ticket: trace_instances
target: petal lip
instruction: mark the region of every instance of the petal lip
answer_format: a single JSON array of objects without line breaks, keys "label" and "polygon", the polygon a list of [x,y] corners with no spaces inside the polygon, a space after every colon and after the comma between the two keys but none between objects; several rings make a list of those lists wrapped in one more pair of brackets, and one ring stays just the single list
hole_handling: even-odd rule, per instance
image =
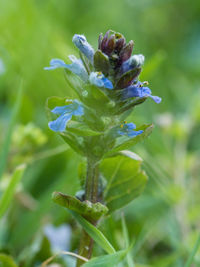
[{"label": "petal lip", "polygon": [[152,93],[150,89],[146,86],[143,85],[146,83],[139,82],[138,80],[138,82],[129,86],[123,90],[122,95],[123,100],[134,97],[144,98],[145,97],[149,97],[153,99],[154,101],[155,102],[159,104],[160,103],[162,99],[160,97],[156,96],[152,96]]},{"label": "petal lip", "polygon": [[136,136],[144,132],[143,131],[143,130],[136,131],[134,130],[136,127],[137,126],[133,123],[126,123],[122,125],[123,126],[119,128],[117,132],[119,135],[131,137],[131,138]]},{"label": "petal lip", "polygon": [[59,59],[52,59],[50,62],[50,67],[46,67],[43,69],[48,70],[53,70],[59,68],[65,68],[69,70],[80,77],[82,80],[86,82],[88,79],[88,75],[86,70],[81,59],[77,59],[74,55],[69,55],[71,56],[68,56],[72,63],[70,64],[66,64],[63,60]]},{"label": "petal lip", "polygon": [[59,116],[56,120],[52,121],[49,122],[48,125],[50,129],[56,132],[61,132],[65,131],[68,121],[71,119],[72,115],[73,114],[66,114]]},{"label": "petal lip", "polygon": [[58,106],[54,108],[54,109],[50,111],[55,114],[60,115],[56,120],[52,121],[50,121],[48,125],[50,129],[56,132],[61,132],[65,131],[68,121],[71,120],[72,116],[81,116],[84,114],[84,110],[81,104],[78,100],[74,100],[71,104],[63,106]]},{"label": "petal lip", "polygon": [[90,77],[89,75],[89,79],[90,83],[96,86],[100,87],[104,87],[104,88],[112,90],[114,88],[112,82],[101,73],[97,72],[91,72]]}]

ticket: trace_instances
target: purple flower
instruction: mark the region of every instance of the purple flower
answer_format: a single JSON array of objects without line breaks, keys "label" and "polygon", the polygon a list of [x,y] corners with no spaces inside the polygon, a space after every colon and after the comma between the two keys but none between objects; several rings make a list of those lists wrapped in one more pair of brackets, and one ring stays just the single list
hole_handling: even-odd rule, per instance
[{"label": "purple flower", "polygon": [[148,83],[144,82],[144,83],[138,81],[137,83],[133,84],[132,85],[128,87],[123,90],[123,98],[126,99],[134,97],[144,98],[145,97],[149,97],[153,99],[156,103],[160,103],[162,99],[160,97],[156,96],[152,96],[152,93],[150,89],[146,86],[144,86]]},{"label": "purple flower", "polygon": [[136,127],[137,126],[133,123],[125,123],[124,125],[123,123],[118,131],[119,136],[120,135],[124,135],[130,137],[134,137],[142,133],[143,131],[144,130],[134,131],[134,130]]}]

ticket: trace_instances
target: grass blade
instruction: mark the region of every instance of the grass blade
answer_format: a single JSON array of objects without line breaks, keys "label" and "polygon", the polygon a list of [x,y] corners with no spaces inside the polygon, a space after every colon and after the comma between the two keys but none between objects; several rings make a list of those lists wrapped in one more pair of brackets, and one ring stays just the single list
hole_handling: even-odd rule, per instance
[{"label": "grass blade", "polygon": [[0,218],[2,217],[7,210],[15,192],[16,187],[21,179],[23,175],[26,165],[24,164],[19,166],[15,169],[15,170],[12,176],[8,186],[5,191],[1,199],[0,200]]},{"label": "grass blade", "polygon": [[12,112],[11,118],[9,123],[8,128],[5,139],[2,146],[0,156],[0,179],[2,176],[6,165],[7,159],[8,154],[11,141],[12,134],[16,120],[17,120],[17,116],[21,105],[22,93],[22,82],[18,91],[17,98],[14,106]]},{"label": "grass blade", "polygon": [[[124,214],[122,214],[122,226],[123,234],[125,242],[126,249],[130,248],[129,247],[129,240],[128,231],[125,220]],[[131,256],[131,254],[132,253],[128,252],[126,257],[127,261],[128,267],[135,267],[135,265]]]},{"label": "grass blade", "polygon": [[105,255],[94,258],[87,262],[88,263],[83,264],[83,267],[108,267],[115,266],[121,261],[122,261],[125,256],[127,252],[127,250],[123,250],[109,255]]},{"label": "grass blade", "polygon": [[200,246],[200,233],[198,237],[198,238],[190,255],[185,265],[183,266],[186,267],[190,267],[194,259],[195,255],[198,250]]},{"label": "grass blade", "polygon": [[109,254],[115,253],[115,249],[113,247],[100,230],[95,227],[80,215],[74,211],[70,211],[70,212],[73,216],[79,223],[83,228],[93,239],[96,243],[100,246]]}]

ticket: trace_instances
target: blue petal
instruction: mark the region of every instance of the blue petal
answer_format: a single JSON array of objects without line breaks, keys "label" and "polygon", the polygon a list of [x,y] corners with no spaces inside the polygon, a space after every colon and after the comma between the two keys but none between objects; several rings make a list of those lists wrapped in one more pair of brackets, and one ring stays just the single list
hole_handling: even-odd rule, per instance
[{"label": "blue petal", "polygon": [[90,83],[94,85],[99,87],[103,87],[109,89],[113,89],[113,85],[112,82],[101,73],[97,72],[91,72],[89,79]]},{"label": "blue petal", "polygon": [[52,59],[50,62],[50,67],[46,67],[43,69],[48,70],[52,70],[58,68],[66,68],[67,66],[67,65],[63,60],[59,59]]},{"label": "blue petal", "polygon": [[150,95],[150,96],[158,105],[162,100],[163,99],[157,96],[154,96]]},{"label": "blue petal", "polygon": [[132,130],[136,128],[136,125],[133,123],[126,123],[126,125],[125,123],[123,127],[129,130]]},{"label": "blue petal", "polygon": [[74,109],[72,113],[73,115],[78,116],[82,116],[84,114],[84,110],[81,104],[78,100],[74,100],[73,103]]},{"label": "blue petal", "polygon": [[56,132],[61,132],[65,131],[67,123],[71,118],[72,116],[72,114],[66,114],[59,116],[56,120],[49,122],[49,124],[48,125],[50,129]]},{"label": "blue petal", "polygon": [[144,63],[144,59],[145,59],[143,55],[141,54],[137,54],[139,55],[134,55],[129,59],[122,64],[121,69],[121,73],[123,73],[127,72],[132,69],[136,67],[139,67],[143,65]]},{"label": "blue petal", "polygon": [[113,84],[112,83],[108,78],[104,77],[105,78],[102,78],[103,83],[105,88],[110,89],[112,90],[113,88]]},{"label": "blue petal", "polygon": [[79,76],[82,80],[87,81],[88,79],[88,74],[81,60],[82,59],[77,59],[74,55],[70,55],[69,58],[72,62],[72,64],[67,65],[67,67],[65,68],[67,68],[75,74]]},{"label": "blue petal", "polygon": [[89,59],[92,64],[93,64],[94,50],[92,47],[87,41],[84,35],[81,35],[75,34],[73,37],[72,41],[81,52]]},{"label": "blue petal", "polygon": [[133,137],[138,135],[142,133],[143,131],[144,130],[134,131],[134,130],[136,127],[137,126],[133,123],[126,123],[121,127],[120,128],[118,131],[119,136],[120,135],[124,135],[129,137]]},{"label": "blue petal", "polygon": [[50,67],[46,67],[43,69],[48,70],[52,70],[58,68],[65,68],[69,70],[80,77],[82,80],[87,81],[88,79],[88,75],[86,70],[81,60],[76,58],[75,56],[71,55],[70,54],[69,59],[73,62],[70,64],[66,64],[63,60],[59,59],[52,59],[50,62]]},{"label": "blue petal", "polygon": [[134,137],[144,132],[142,131],[144,130],[140,130],[138,131],[132,131],[127,133],[128,136],[130,137]]},{"label": "blue petal", "polygon": [[70,104],[63,106],[58,106],[56,107],[52,110],[51,111],[52,113],[60,115],[65,115],[63,114],[70,113],[72,115],[80,116],[84,114],[84,110],[82,106],[81,107],[81,103],[77,100],[72,100],[74,101]]}]

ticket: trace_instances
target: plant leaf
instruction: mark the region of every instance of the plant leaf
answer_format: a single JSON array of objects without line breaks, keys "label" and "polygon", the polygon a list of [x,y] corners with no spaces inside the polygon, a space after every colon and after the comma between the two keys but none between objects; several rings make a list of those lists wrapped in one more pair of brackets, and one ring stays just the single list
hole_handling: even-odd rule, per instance
[{"label": "plant leaf", "polygon": [[10,267],[17,267],[17,266],[13,260],[12,257],[11,257],[8,255],[1,253],[0,254],[0,264],[1,266]]},{"label": "plant leaf", "polygon": [[115,153],[120,151],[123,150],[127,149],[133,146],[142,141],[150,135],[153,129],[153,124],[149,124],[147,125],[143,125],[135,130],[143,130],[143,133],[136,136],[137,137],[132,138],[128,137],[123,137],[125,136],[118,138],[118,140],[114,148],[106,153],[104,156],[106,159],[106,157],[114,155]]},{"label": "plant leaf", "polygon": [[107,213],[108,211],[107,207],[100,203],[101,202],[93,203],[89,202],[91,201],[85,201],[81,202],[80,200],[75,197],[63,194],[59,192],[54,192],[52,196],[52,200],[57,204],[74,211],[86,217],[94,220],[98,220],[101,216]]},{"label": "plant leaf", "polygon": [[83,267],[111,267],[111,266],[113,267],[120,262],[121,262],[126,255],[127,254],[127,250],[123,250],[109,255],[105,255],[94,258],[87,262],[88,263],[83,264]]},{"label": "plant leaf", "polygon": [[107,75],[109,71],[109,61],[108,56],[101,51],[102,50],[97,50],[94,55],[94,66],[97,72],[98,71],[101,71],[105,74],[103,75]]},{"label": "plant leaf", "polygon": [[147,177],[144,171],[141,170],[142,159],[134,153],[129,151],[123,151],[114,157],[103,160],[100,166],[101,172],[108,181],[107,186],[104,192],[104,197],[106,202],[106,206],[108,207],[110,213],[122,207],[140,195],[144,189],[145,185],[147,181]]},{"label": "plant leaf", "polygon": [[14,105],[12,112],[11,118],[9,122],[8,128],[5,139],[3,143],[1,148],[0,159],[0,179],[2,175],[6,166],[6,163],[8,154],[11,141],[12,134],[19,110],[21,105],[22,93],[22,82],[21,84],[18,91],[17,98]]},{"label": "plant leaf", "polygon": [[70,212],[73,216],[79,223],[83,228],[91,237],[97,244],[109,254],[115,253],[115,249],[113,247],[100,230],[98,229],[90,223],[80,215],[74,211],[70,211]]},{"label": "plant leaf", "polygon": [[[122,226],[123,234],[125,242],[126,249],[130,248],[129,247],[129,238],[128,231],[125,219],[124,214],[122,214]],[[133,261],[133,259],[129,250],[126,256],[126,260],[127,260],[128,267],[135,267],[135,265]]]},{"label": "plant leaf", "polygon": [[26,166],[25,164],[18,166],[14,172],[11,178],[8,186],[3,194],[3,195],[0,201],[0,218],[2,217],[7,210],[15,192],[15,190],[18,184],[22,177],[25,170]]},{"label": "plant leaf", "polygon": [[64,70],[65,76],[65,78],[68,84],[77,94],[80,98],[81,98],[83,90],[83,86],[84,82],[78,77],[79,76],[66,69]]},{"label": "plant leaf", "polygon": [[66,130],[70,132],[74,133],[80,136],[91,136],[100,135],[103,133],[92,130],[87,126],[82,123],[70,121],[68,124],[67,128]]}]

